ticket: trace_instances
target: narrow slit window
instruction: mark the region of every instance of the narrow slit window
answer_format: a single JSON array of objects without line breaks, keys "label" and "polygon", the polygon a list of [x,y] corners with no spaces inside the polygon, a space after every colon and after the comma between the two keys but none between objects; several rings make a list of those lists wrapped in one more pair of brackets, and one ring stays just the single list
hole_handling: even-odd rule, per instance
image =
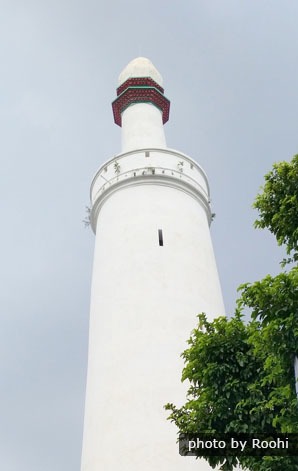
[{"label": "narrow slit window", "polygon": [[163,246],[163,234],[161,229],[159,229],[158,232],[159,246]]}]

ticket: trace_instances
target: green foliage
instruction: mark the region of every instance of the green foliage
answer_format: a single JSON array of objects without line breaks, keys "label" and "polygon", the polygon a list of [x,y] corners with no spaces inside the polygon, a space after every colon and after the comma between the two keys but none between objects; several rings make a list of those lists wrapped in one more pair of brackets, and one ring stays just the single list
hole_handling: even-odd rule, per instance
[{"label": "green foliage", "polygon": [[[182,380],[188,380],[190,384],[188,391],[186,404],[179,408],[170,403],[165,408],[171,411],[169,419],[175,423],[181,433],[196,433],[200,432],[211,433],[290,433],[298,430],[298,414],[293,372],[292,355],[287,350],[286,340],[290,338],[292,346],[298,342],[297,321],[296,317],[296,327],[285,317],[281,327],[278,322],[270,322],[266,325],[254,318],[247,326],[243,321],[241,311],[246,304],[245,297],[254,300],[255,318],[259,309],[265,314],[261,302],[258,306],[255,296],[262,300],[262,289],[266,289],[267,279],[265,285],[260,287],[261,282],[243,288],[246,294],[239,302],[239,307],[234,317],[230,319],[220,317],[209,323],[205,314],[199,314],[198,328],[194,329],[188,342],[189,347],[182,355],[185,361]],[[291,469],[289,464],[294,463],[298,470],[298,457],[238,457],[239,464],[255,471],[285,469]],[[221,465],[222,470],[232,470],[237,464],[237,457],[229,457],[229,461],[222,457],[205,457],[211,466]],[[274,300],[271,299],[269,310],[274,306]],[[279,304],[274,315],[278,315]],[[284,292],[285,298],[289,292]]]},{"label": "green foliage", "polygon": [[238,301],[238,306],[240,309],[245,306],[251,308],[251,316],[253,320],[259,319],[262,323],[263,335],[268,336],[268,340],[274,347],[277,353],[287,358],[298,353],[298,267],[294,267],[287,273],[281,273],[275,277],[268,275],[262,280],[252,284],[248,283],[240,286],[241,297]]},{"label": "green foliage", "polygon": [[253,206],[259,211],[259,218],[255,223],[255,227],[262,228],[268,228],[275,236],[279,245],[286,244],[287,255],[292,255],[288,260],[284,260],[284,264],[289,262],[298,260],[298,155],[295,155],[291,162],[283,162],[273,165],[273,169],[265,177],[265,183],[262,193],[258,195]]},{"label": "green foliage", "polygon": [[[185,364],[182,375],[182,381],[188,380],[189,386],[186,403],[180,408],[172,404],[167,404],[165,408],[171,412],[169,419],[175,423],[181,433],[298,433],[298,406],[295,388],[294,367],[294,357],[298,355],[298,267],[294,266],[289,272],[281,273],[275,277],[267,276],[261,281],[242,285],[239,289],[241,294],[234,317],[230,319],[221,316],[209,323],[205,314],[198,315],[198,326],[192,331],[187,350],[182,353]],[[292,253],[291,261],[298,260],[298,201],[297,197],[298,181],[298,155],[289,163],[275,164],[271,173],[265,176],[266,182],[262,194],[257,196],[255,206],[261,214],[255,226],[269,228],[276,237],[279,244],[286,244],[288,254]],[[205,457],[211,467],[219,466],[222,471],[232,471],[238,462],[245,469],[253,471],[298,471],[298,457],[279,457],[275,456],[257,457],[245,457],[240,455],[236,457]],[[251,312],[251,320],[247,325],[243,321],[243,311],[248,308]]]}]

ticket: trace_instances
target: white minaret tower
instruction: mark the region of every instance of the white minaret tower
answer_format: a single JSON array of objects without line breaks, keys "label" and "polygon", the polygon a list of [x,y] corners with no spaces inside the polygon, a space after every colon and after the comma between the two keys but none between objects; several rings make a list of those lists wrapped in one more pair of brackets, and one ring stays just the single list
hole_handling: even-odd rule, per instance
[{"label": "white minaret tower", "polygon": [[211,319],[225,313],[209,229],[211,218],[208,181],[205,173],[195,161],[180,152],[167,148],[163,127],[169,116],[169,101],[164,95],[161,76],[149,60],[141,57],[130,62],[120,75],[116,101],[112,102],[115,121],[122,128],[122,152],[108,161],[98,170],[91,184],[91,226],[96,235],[91,301],[88,369],[82,459],[81,471],[194,471],[211,469],[205,460],[179,456],[176,427],[166,419],[168,413],[163,407],[168,401],[181,406],[185,401],[186,386],[180,380],[183,364],[180,355],[187,346],[186,342],[196,324],[198,313],[205,311]]}]

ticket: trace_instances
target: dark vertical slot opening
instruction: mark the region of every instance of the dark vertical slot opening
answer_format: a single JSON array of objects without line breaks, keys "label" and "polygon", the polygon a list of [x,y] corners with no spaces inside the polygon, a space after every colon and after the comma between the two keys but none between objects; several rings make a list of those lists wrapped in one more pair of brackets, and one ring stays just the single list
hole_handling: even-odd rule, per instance
[{"label": "dark vertical slot opening", "polygon": [[163,234],[161,229],[159,229],[158,232],[159,246],[163,246]]}]

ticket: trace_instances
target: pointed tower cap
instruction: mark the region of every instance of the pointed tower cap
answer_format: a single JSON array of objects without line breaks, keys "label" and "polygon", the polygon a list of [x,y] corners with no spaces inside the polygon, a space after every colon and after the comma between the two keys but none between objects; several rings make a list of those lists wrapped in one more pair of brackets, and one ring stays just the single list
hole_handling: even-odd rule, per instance
[{"label": "pointed tower cap", "polygon": [[124,82],[130,78],[145,77],[149,77],[155,81],[158,85],[162,86],[163,81],[162,77],[158,71],[154,66],[150,60],[144,57],[138,57],[131,61],[123,70],[119,76],[118,82],[118,86],[121,86]]}]

